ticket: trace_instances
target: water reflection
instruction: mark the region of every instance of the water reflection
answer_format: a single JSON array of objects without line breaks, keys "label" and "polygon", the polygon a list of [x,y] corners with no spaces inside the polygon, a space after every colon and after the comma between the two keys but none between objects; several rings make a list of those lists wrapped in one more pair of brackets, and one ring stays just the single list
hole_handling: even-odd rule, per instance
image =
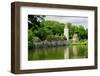
[{"label": "water reflection", "polygon": [[87,58],[88,56],[88,50],[87,52],[88,48],[87,50],[87,45],[84,45],[80,46],[68,46],[56,47],[42,48],[37,48],[36,50],[36,48],[32,50],[29,50],[28,55],[28,60],[46,60],[59,59],[72,59],[83,58]]},{"label": "water reflection", "polygon": [[[73,51],[72,49],[73,53],[73,58],[77,58],[78,54],[78,48],[75,46],[73,46]],[[77,50],[77,51],[76,52],[76,50]]]},{"label": "water reflection", "polygon": [[69,48],[67,46],[64,50],[64,59],[69,59]]}]

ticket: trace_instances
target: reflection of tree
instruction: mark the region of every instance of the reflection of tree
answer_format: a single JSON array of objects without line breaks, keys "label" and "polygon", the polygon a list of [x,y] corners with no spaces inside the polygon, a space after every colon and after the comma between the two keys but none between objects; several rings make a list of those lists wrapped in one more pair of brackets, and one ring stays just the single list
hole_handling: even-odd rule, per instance
[{"label": "reflection of tree", "polygon": [[84,58],[88,58],[88,53],[86,44],[84,47],[84,45],[82,46],[74,46],[60,47],[56,47],[42,48],[32,49],[34,50],[29,51],[29,55],[27,56],[29,56],[29,60],[45,60],[58,59],[73,59]]},{"label": "reflection of tree", "polygon": [[63,59],[64,57],[63,58],[64,54],[64,50],[63,52],[64,48],[65,47],[51,47],[47,48],[39,48],[29,51],[29,60],[45,60],[58,59]]},{"label": "reflection of tree", "polygon": [[87,50],[88,46],[86,45],[82,45],[79,47],[79,51],[78,54],[80,58],[84,58],[82,57],[87,58],[88,58],[88,48]]},{"label": "reflection of tree", "polygon": [[83,58],[87,58],[88,56],[87,46],[86,45],[78,46],[74,46],[76,45],[72,46],[69,46],[65,47],[64,52],[64,59],[70,59]]}]

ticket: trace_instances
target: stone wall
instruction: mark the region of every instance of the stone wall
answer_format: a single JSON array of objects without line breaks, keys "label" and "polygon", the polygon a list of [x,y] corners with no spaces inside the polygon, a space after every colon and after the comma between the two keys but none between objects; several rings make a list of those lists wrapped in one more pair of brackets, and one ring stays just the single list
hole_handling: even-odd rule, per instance
[{"label": "stone wall", "polygon": [[63,41],[45,41],[37,42],[33,42],[33,48],[38,48],[45,47],[49,47],[62,46],[68,45],[70,42],[70,41],[65,40]]}]

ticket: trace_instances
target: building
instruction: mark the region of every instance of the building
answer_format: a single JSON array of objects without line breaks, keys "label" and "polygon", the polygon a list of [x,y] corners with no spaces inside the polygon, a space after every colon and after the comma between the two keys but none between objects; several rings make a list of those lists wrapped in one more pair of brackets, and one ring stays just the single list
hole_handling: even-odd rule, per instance
[{"label": "building", "polygon": [[77,31],[76,34],[75,32],[72,39],[74,43],[75,42],[79,41],[78,35]]},{"label": "building", "polygon": [[69,39],[69,31],[67,23],[66,22],[64,29],[64,36],[65,36],[68,41]]}]

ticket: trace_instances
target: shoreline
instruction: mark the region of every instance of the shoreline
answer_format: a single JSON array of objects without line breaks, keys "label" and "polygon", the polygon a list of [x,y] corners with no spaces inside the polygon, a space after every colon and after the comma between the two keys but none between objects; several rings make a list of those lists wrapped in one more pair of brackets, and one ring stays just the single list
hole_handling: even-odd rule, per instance
[{"label": "shoreline", "polygon": [[55,47],[59,46],[57,47],[61,46],[65,46],[78,45],[88,45],[88,44],[87,40],[81,41],[82,40],[75,42],[74,42],[70,40],[70,41],[65,40],[63,41],[44,41],[38,42],[34,42],[33,41],[32,48],[40,48],[51,47]]}]

